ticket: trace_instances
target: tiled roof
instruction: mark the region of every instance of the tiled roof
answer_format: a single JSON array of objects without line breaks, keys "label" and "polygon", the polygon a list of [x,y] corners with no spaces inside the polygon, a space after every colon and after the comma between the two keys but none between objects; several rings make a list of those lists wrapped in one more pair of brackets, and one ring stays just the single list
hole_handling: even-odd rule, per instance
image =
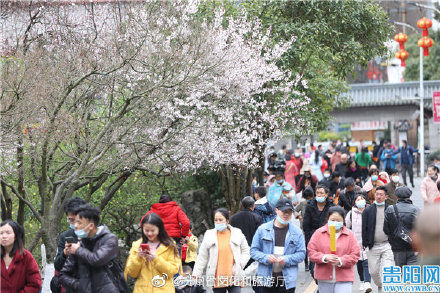
[{"label": "tiled roof", "polygon": [[[395,105],[418,104],[420,100],[408,99],[418,97],[419,91],[419,81],[413,81],[411,82],[397,83],[391,84],[387,83],[381,84],[351,84],[350,86],[351,90],[343,95],[350,97],[350,106],[354,107],[381,106],[386,105]],[[424,101],[425,107],[431,107],[432,105],[432,96],[434,91],[440,91],[440,80],[432,80],[430,81],[424,81],[424,94],[425,98],[431,97],[431,99],[425,99]]]}]

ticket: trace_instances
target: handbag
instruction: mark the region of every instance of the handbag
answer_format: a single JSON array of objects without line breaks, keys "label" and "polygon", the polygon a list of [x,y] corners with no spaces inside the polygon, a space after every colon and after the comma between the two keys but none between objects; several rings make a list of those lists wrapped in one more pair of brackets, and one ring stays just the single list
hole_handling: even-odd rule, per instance
[{"label": "handbag", "polygon": [[394,237],[400,239],[405,242],[411,245],[412,244],[412,240],[410,236],[410,232],[403,224],[400,220],[400,218],[397,207],[397,204],[395,204],[394,206],[393,204],[394,212],[396,217],[397,223],[396,228],[394,233]]}]

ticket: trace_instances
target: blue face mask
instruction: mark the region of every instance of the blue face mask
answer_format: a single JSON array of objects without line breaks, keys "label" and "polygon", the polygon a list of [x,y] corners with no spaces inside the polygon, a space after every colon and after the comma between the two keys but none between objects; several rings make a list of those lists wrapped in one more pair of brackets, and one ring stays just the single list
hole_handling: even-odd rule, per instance
[{"label": "blue face mask", "polygon": [[280,180],[276,180],[276,182],[278,185],[282,185],[284,183],[284,179]]},{"label": "blue face mask", "polygon": [[315,198],[317,202],[322,203],[326,200],[326,197],[324,197],[316,196]]},{"label": "blue face mask", "polygon": [[356,201],[356,206],[361,209],[365,207],[366,205],[366,201],[364,200],[358,200],[360,201]]},{"label": "blue face mask", "polygon": [[225,223],[221,223],[217,224],[216,222],[215,227],[215,229],[220,232],[224,231],[227,227],[227,224]]},{"label": "blue face mask", "polygon": [[378,180],[378,176],[376,175],[372,175],[371,178],[372,181],[377,181]]},{"label": "blue face mask", "polygon": [[75,226],[72,224],[69,225],[70,229],[75,229]]},{"label": "blue face mask", "polygon": [[335,229],[338,230],[342,228],[343,226],[343,222],[333,221],[329,220],[328,222],[328,226],[335,226]]},{"label": "blue face mask", "polygon": [[287,221],[283,220],[280,216],[276,216],[278,217],[276,218],[279,223],[285,225],[289,223],[289,221]]},{"label": "blue face mask", "polygon": [[[80,230],[75,231],[76,236],[81,239],[86,238],[87,238],[89,233],[87,231],[86,233],[84,229],[80,229]],[[85,228],[89,226],[88,224]]]},{"label": "blue face mask", "polygon": [[376,201],[373,202],[378,206],[380,206],[385,205],[385,201],[380,203],[379,203]]}]

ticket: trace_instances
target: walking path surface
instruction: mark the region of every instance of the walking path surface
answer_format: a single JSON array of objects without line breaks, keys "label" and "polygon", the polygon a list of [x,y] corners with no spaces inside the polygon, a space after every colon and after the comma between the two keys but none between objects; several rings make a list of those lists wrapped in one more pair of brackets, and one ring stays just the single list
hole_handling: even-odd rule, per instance
[{"label": "walking path surface", "polygon": [[[296,293],[313,293],[318,288],[311,276],[310,273],[305,271],[304,262],[299,265],[298,273],[299,271],[297,282]],[[413,188],[409,185],[413,192],[411,199],[418,208],[423,209],[423,200],[420,195],[420,186],[423,178],[414,178],[415,187]],[[352,291],[357,293],[364,292],[359,290],[360,282],[356,267],[355,268],[355,280]],[[247,287],[242,289],[242,293],[249,293],[254,292],[252,288]],[[377,288],[372,281],[373,292],[377,292]],[[294,220],[295,224],[299,225],[299,220]],[[212,292],[211,288],[206,290],[209,292]]]}]

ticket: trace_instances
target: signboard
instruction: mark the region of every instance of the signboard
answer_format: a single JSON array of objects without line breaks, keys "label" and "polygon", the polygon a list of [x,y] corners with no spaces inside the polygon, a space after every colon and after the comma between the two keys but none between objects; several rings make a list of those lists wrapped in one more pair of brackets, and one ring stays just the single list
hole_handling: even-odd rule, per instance
[{"label": "signboard", "polygon": [[433,117],[434,123],[440,123],[440,91],[437,91],[433,92]]},{"label": "signboard", "polygon": [[388,129],[388,125],[387,121],[357,121],[359,122],[355,122],[351,123],[351,131],[368,130]]}]

